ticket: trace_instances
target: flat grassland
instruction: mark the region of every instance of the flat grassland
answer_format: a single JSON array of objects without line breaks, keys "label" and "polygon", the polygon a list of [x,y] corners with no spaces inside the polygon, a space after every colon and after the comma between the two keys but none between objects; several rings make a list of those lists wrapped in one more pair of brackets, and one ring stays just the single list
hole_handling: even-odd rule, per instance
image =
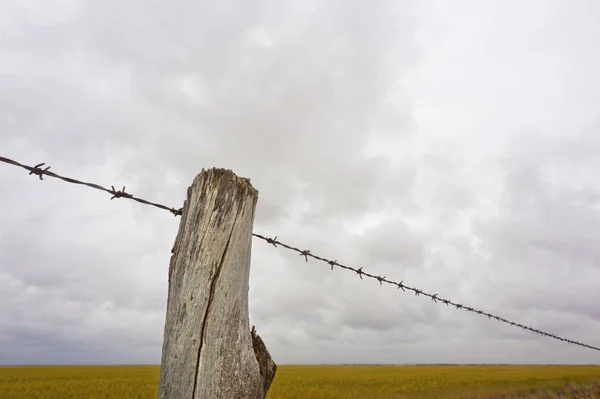
[{"label": "flat grassland", "polygon": [[[393,399],[407,398],[450,399],[485,398],[571,398],[575,396],[600,392],[600,366],[368,366],[307,366],[283,365],[278,367],[277,373],[268,395],[267,399],[322,399],[380,398]],[[159,375],[159,366],[29,366],[25,367],[0,367],[0,399],[151,399],[156,398]]]}]

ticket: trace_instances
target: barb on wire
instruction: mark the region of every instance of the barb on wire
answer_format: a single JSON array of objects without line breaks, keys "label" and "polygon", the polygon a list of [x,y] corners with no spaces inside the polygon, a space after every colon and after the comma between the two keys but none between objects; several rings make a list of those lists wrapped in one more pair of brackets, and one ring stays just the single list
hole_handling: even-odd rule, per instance
[{"label": "barb on wire", "polygon": [[181,216],[183,208],[170,208],[166,206],[135,197],[131,194],[126,192],[124,185],[122,190],[116,190],[113,186],[109,189],[93,183],[88,183],[71,178],[62,176],[50,171],[50,165],[43,169],[41,167],[46,163],[41,163],[33,167],[25,165],[10,159],[0,156],[0,161],[29,170],[29,175],[37,175],[41,181],[44,175],[56,178],[70,183],[88,186],[89,187],[106,192],[112,195],[111,200],[115,198],[124,198],[131,199],[140,203],[153,206],[169,211],[175,216]]},{"label": "barb on wire", "polygon": [[[279,237],[272,238],[266,237],[259,234],[252,233],[253,236],[263,240],[277,248],[280,246],[296,252],[308,262],[308,257],[322,261],[330,265],[332,271],[335,266],[358,274],[359,278],[363,281],[363,276],[377,280],[381,286],[385,283],[395,285],[399,289],[412,291],[417,296],[422,295],[429,298],[436,303],[441,303],[447,306],[451,305],[460,310],[464,310],[489,317],[487,319],[495,319],[500,322],[514,326],[551,338],[595,350],[600,351],[600,348],[590,345],[571,340],[514,322],[492,314],[463,305],[441,297],[437,294],[430,294],[420,289],[406,285],[404,281],[396,282],[383,277],[365,272],[362,267],[357,269],[340,263],[336,260],[331,260],[312,254],[310,250],[303,250],[283,243],[277,239]],[[125,191],[126,187],[124,185],[122,190],[116,190],[113,186],[109,189],[93,183],[89,183],[66,177],[61,176],[49,170],[50,165],[42,169],[45,163],[38,164],[33,167],[22,164],[10,159],[0,156],[0,161],[29,170],[29,175],[37,175],[41,181],[44,175],[56,178],[71,183],[87,186],[111,194],[111,200],[115,198],[127,198],[148,205],[169,211],[175,216],[181,216],[184,208],[171,208],[164,205],[152,202],[136,197]]]},{"label": "barb on wire", "polygon": [[490,313],[457,303],[445,298],[440,297],[439,294],[431,294],[415,287],[408,286],[402,281],[396,282],[380,276],[371,274],[365,271],[361,267],[357,269],[353,267],[341,264],[337,260],[333,261],[316,255],[307,250],[303,250],[286,244],[274,238],[269,238],[253,232],[253,236],[272,244],[277,247],[279,246],[297,252],[307,258],[309,257],[330,264],[332,271],[334,266],[356,273],[360,278],[367,277],[376,280],[382,285],[385,283],[397,286],[399,289],[412,291],[417,296],[422,295],[429,298],[435,302],[453,306],[457,309],[466,311],[486,316],[490,319],[494,319],[501,322],[551,338],[595,350],[600,351],[600,348],[590,345],[571,340],[552,334],[508,320]]}]

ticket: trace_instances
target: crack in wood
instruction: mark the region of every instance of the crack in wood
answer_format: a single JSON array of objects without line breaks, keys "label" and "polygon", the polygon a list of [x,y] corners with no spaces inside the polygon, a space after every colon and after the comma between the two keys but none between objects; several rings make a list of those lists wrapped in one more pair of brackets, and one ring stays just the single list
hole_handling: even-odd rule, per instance
[{"label": "crack in wood", "polygon": [[217,282],[221,272],[223,266],[224,260],[228,252],[229,246],[234,229],[235,224],[235,220],[237,220],[237,214],[235,219],[222,256],[218,267],[215,275],[211,283],[208,302],[201,329],[199,346],[194,379],[193,390],[193,394],[192,399],[195,399],[196,395],[198,374],[199,374],[199,366],[202,348],[203,347],[205,330],[210,311],[212,307],[213,300]]}]

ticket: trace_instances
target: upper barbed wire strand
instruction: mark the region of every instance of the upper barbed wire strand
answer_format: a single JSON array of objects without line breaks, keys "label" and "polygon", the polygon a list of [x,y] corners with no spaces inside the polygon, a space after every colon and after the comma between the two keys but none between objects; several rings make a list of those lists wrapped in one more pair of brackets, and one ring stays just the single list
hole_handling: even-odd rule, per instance
[{"label": "upper barbed wire strand", "polygon": [[33,167],[25,165],[10,159],[0,156],[0,161],[29,170],[29,175],[37,175],[41,181],[44,175],[56,178],[70,183],[82,185],[106,192],[112,195],[111,200],[115,198],[126,198],[148,205],[169,211],[175,216],[181,216],[183,208],[171,208],[164,205],[148,201],[144,199],[138,198],[129,193],[125,192],[125,185],[122,190],[116,190],[113,185],[110,189],[106,188],[97,184],[85,182],[71,178],[62,176],[50,171],[49,172],[50,166],[46,166],[43,170],[42,167],[46,163],[41,163]]},{"label": "upper barbed wire strand", "polygon": [[[448,306],[452,305],[456,310],[463,310],[488,317],[488,319],[494,319],[500,322],[564,342],[599,351],[599,347],[594,346],[568,339],[533,328],[469,306],[464,305],[414,287],[405,284],[403,280],[399,282],[388,279],[384,276],[375,275],[364,271],[362,267],[356,268],[342,264],[335,260],[331,260],[314,254],[309,250],[303,250],[277,240],[278,237],[270,238],[253,232],[252,235],[276,247],[280,246],[289,250],[297,252],[307,263],[309,257],[331,265],[331,270],[336,267],[356,273],[362,280],[363,276],[377,281],[381,284],[385,283],[395,286],[399,289],[411,291],[417,296],[424,296],[430,298],[433,302],[444,304]],[[182,215],[183,208],[174,208],[135,197],[131,194],[126,192],[124,186],[122,190],[116,190],[112,185],[110,190],[97,184],[84,182],[76,179],[62,176],[50,171],[50,166],[42,168],[46,163],[41,163],[32,167],[1,156],[0,161],[9,164],[28,170],[30,175],[37,175],[41,181],[44,175],[56,178],[70,183],[83,185],[112,194],[111,200],[115,198],[124,198],[169,211],[175,216]]]}]

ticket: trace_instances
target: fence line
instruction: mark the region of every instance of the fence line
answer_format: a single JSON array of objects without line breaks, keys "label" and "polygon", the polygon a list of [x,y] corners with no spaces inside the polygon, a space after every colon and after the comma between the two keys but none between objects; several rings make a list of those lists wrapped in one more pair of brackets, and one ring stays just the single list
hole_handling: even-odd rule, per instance
[{"label": "fence line", "polygon": [[[278,245],[286,249],[297,252],[299,255],[304,257],[307,263],[309,257],[326,263],[331,266],[331,271],[335,267],[354,272],[363,280],[363,276],[377,281],[382,285],[384,283],[392,285],[404,291],[408,290],[412,292],[417,296],[422,296],[430,298],[433,302],[447,305],[448,306],[452,305],[456,310],[463,310],[487,317],[509,325],[533,332],[538,334],[564,342],[595,350],[600,352],[600,347],[594,346],[568,339],[508,320],[493,314],[440,297],[436,294],[427,293],[423,290],[404,284],[403,280],[399,282],[387,279],[386,276],[381,276],[368,273],[361,267],[357,269],[340,263],[336,260],[330,260],[314,254],[309,250],[302,250],[277,240],[277,235],[274,239],[258,234],[253,233],[252,235],[278,248]],[[45,163],[42,163],[31,167],[7,158],[0,156],[0,161],[6,163],[23,168],[29,171],[29,175],[37,175],[41,181],[43,175],[57,178],[70,183],[84,185],[99,190],[104,191],[112,195],[111,200],[115,198],[127,198],[147,205],[151,205],[171,212],[174,216],[178,216],[182,215],[183,208],[174,208],[159,204],[135,197],[132,194],[125,192],[125,185],[122,190],[117,190],[111,185],[111,190],[96,184],[83,182],[72,178],[61,176],[53,172],[49,171],[50,165],[42,169]]]}]

